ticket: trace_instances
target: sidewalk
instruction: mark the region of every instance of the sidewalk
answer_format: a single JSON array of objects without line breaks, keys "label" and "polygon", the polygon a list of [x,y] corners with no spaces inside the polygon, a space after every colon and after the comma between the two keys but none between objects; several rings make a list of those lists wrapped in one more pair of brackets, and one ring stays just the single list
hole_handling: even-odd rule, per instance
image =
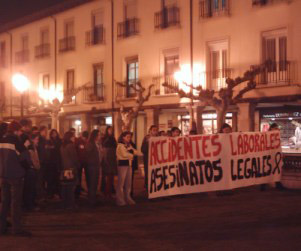
[{"label": "sidewalk", "polygon": [[270,188],[264,192],[260,192],[258,187],[252,187],[235,190],[233,195],[217,196],[213,193],[207,194],[196,194],[148,201],[143,191],[143,180],[140,176],[135,179],[136,193],[135,199],[138,204],[134,206],[118,207],[112,202],[104,202],[104,205],[93,209],[87,207],[85,198],[80,199],[80,207],[77,212],[62,211],[58,209],[58,202],[53,202],[44,210],[26,215],[25,227],[33,233],[33,238],[15,238],[10,236],[0,237],[0,250],[82,250],[86,251],[91,250],[301,250],[301,208],[300,191],[280,191]]}]

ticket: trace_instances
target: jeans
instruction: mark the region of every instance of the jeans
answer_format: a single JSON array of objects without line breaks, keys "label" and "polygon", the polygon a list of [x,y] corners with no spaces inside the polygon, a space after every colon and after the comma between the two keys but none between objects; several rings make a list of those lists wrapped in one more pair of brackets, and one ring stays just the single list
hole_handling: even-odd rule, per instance
[{"label": "jeans", "polygon": [[96,196],[98,184],[99,178],[101,174],[100,175],[100,171],[101,171],[99,166],[94,166],[88,165],[86,169],[87,170],[88,178],[87,176],[88,186],[88,198],[90,205],[95,205],[96,203]]},{"label": "jeans", "polygon": [[75,191],[76,182],[74,181],[73,181],[69,183],[64,183],[62,184],[61,193],[63,205],[63,208],[71,208],[75,206],[75,195],[74,191]]},{"label": "jeans", "polygon": [[24,186],[23,199],[24,207],[29,210],[30,210],[34,209],[35,205],[35,201],[37,192],[37,172],[35,169],[31,168],[27,170],[26,171],[26,172],[24,180]]},{"label": "jeans", "polygon": [[2,196],[2,203],[0,207],[0,233],[4,233],[6,231],[7,223],[7,219],[9,211],[11,208],[12,230],[13,233],[17,233],[21,231],[22,229],[21,223],[22,209],[22,202],[23,188],[24,182],[23,178],[18,178],[20,179],[3,179],[2,182],[2,190],[1,188]]},{"label": "jeans", "polygon": [[128,166],[118,166],[118,182],[116,192],[116,201],[117,205],[125,205],[125,204],[130,202],[133,201],[130,194],[131,193],[132,173],[132,167]]}]

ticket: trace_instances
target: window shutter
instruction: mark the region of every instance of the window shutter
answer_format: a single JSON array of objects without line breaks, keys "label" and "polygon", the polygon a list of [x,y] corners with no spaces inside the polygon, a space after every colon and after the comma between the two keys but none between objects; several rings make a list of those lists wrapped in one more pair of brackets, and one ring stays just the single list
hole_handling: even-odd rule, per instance
[{"label": "window shutter", "polygon": [[222,76],[223,78],[228,77],[227,74],[227,50],[222,50]]},{"label": "window shutter", "polygon": [[211,51],[211,60],[212,64],[211,62],[212,69],[211,67],[212,75],[212,79],[217,79],[219,74],[218,75],[219,67],[219,51]]},{"label": "window shutter", "polygon": [[287,37],[284,36],[279,38],[279,67],[280,71],[285,71],[287,67]]}]

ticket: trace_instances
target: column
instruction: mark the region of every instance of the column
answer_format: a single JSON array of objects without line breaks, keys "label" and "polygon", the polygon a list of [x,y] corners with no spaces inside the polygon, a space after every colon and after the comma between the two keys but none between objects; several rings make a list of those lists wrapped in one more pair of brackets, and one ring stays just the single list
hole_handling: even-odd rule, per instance
[{"label": "column", "polygon": [[80,116],[82,131],[90,131],[91,129],[91,125],[90,114],[84,113],[85,114],[81,114]]},{"label": "column", "polygon": [[144,110],[146,114],[146,125],[148,131],[151,125],[155,125],[159,126],[159,111],[156,109],[146,109]]},{"label": "column", "polygon": [[241,103],[237,105],[239,109],[238,118],[238,131],[246,132],[255,130],[255,122],[254,124],[255,116],[255,112],[256,104],[250,103]]}]

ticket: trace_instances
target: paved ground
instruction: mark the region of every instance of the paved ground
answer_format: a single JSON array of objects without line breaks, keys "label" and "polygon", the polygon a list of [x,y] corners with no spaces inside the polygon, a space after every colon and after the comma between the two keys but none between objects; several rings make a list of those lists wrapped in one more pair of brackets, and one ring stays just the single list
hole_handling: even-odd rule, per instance
[{"label": "paved ground", "polygon": [[142,191],[142,178],[137,178],[137,206],[117,207],[111,202],[107,202],[102,206],[92,209],[85,206],[86,201],[81,198],[80,209],[76,212],[66,212],[58,209],[58,202],[53,202],[43,211],[25,215],[26,228],[33,232],[33,237],[29,238],[0,237],[0,250],[86,250],[236,250],[301,250],[301,191],[279,191],[271,188],[264,192],[259,192],[257,187],[246,188],[234,191],[232,196],[217,196],[213,193],[209,194],[200,194],[147,201]]}]

